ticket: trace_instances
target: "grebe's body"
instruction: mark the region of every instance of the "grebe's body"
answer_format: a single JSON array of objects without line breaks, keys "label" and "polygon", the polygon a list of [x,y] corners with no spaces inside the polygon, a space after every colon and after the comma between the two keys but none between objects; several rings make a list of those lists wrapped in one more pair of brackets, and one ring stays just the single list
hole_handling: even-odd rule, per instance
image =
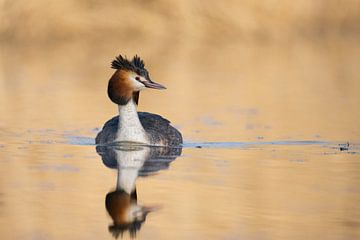
[{"label": "grebe's body", "polygon": [[[169,121],[163,118],[159,115],[154,114],[145,112],[138,112],[138,117],[142,128],[139,135],[134,135],[133,133],[127,134],[123,134],[129,138],[124,138],[124,140],[122,141],[146,143],[144,144],[163,146],[179,146],[182,142],[182,138],[181,134],[178,130],[171,126]],[[119,129],[119,123],[121,121],[119,116],[115,116],[104,124],[102,131],[97,135],[96,140],[96,144],[102,144],[114,142],[122,142],[121,138],[118,138],[121,132]],[[133,135],[131,139],[129,135]]]},{"label": "grebe's body", "polygon": [[103,144],[115,142],[130,142],[161,146],[179,146],[182,142],[182,138],[181,134],[178,130],[171,126],[169,121],[155,114],[144,112],[137,112],[137,105],[140,91],[146,88],[165,89],[162,85],[156,83],[151,80],[142,60],[136,56],[130,61],[120,55],[112,63],[112,68],[118,69],[111,78],[108,87],[108,95],[111,100],[118,105],[119,115],[106,122],[102,130],[96,137],[96,144]]}]

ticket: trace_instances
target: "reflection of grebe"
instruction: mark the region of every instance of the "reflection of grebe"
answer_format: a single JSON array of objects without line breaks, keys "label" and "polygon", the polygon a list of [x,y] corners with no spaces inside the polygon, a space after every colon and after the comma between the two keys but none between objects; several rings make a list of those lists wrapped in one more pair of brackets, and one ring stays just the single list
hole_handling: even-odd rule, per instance
[{"label": "reflection of grebe", "polygon": [[138,103],[139,96],[139,92],[146,88],[165,89],[165,87],[151,80],[143,62],[137,55],[130,61],[120,55],[112,62],[112,68],[117,69],[109,81],[108,88],[108,95],[112,102],[118,104],[119,115],[106,122],[102,130],[96,137],[96,143],[101,144],[115,142],[132,142],[149,144],[153,145],[170,146],[179,146],[182,142],[182,137],[180,132],[170,125],[170,122],[158,115],[144,112],[137,112],[136,108]]},{"label": "reflection of grebe", "polygon": [[109,227],[109,231],[111,231],[114,237],[122,236],[125,231],[129,231],[131,237],[135,236],[137,231],[139,230],[147,215],[151,210],[151,208],[141,206],[137,204],[137,196],[135,182],[139,171],[148,157],[150,152],[150,149],[146,147],[138,147],[134,148],[125,148],[121,149],[109,148],[101,148],[108,154],[105,156],[111,156],[109,160],[118,162],[116,163],[118,171],[117,178],[116,190],[107,194],[105,202],[106,208],[113,221],[113,225]]},{"label": "reflection of grebe", "polygon": [[155,207],[142,206],[137,204],[137,195],[135,182],[138,176],[148,176],[160,170],[168,168],[170,163],[174,160],[181,154],[181,148],[152,147],[128,145],[128,146],[120,145],[122,146],[97,146],[96,149],[98,153],[102,158],[104,164],[108,167],[113,168],[117,168],[117,180],[116,189],[106,195],[105,205],[107,210],[113,221],[113,225],[109,226],[109,230],[115,238],[122,236],[124,232],[129,231],[131,237],[136,236],[137,231],[139,231],[147,216],[151,211],[155,210]]}]

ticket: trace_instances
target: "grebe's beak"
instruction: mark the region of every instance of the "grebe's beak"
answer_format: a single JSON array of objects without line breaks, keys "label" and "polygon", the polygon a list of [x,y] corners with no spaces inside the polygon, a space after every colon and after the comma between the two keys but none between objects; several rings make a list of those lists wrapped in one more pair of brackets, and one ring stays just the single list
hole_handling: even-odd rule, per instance
[{"label": "grebe's beak", "polygon": [[149,79],[147,81],[141,82],[146,86],[144,87],[150,88],[162,90],[162,89],[166,89],[166,87],[160,84],[154,82]]}]

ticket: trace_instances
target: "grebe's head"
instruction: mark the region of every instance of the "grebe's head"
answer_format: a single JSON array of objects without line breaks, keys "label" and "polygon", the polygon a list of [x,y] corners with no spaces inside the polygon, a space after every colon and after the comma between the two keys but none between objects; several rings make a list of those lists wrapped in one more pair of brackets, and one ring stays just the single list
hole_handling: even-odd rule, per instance
[{"label": "grebe's head", "polygon": [[116,71],[113,75],[109,81],[108,88],[108,95],[112,102],[121,105],[125,105],[132,98],[134,94],[146,88],[162,89],[166,89],[165,87],[151,80],[148,72],[145,68],[144,62],[136,54],[131,61],[126,58],[119,55],[116,59],[112,61],[112,68],[116,69]]}]

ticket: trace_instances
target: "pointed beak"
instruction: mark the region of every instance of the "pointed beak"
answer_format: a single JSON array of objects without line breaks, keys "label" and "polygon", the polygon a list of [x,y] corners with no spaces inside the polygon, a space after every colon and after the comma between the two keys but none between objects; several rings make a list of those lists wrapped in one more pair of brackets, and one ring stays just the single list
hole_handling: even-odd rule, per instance
[{"label": "pointed beak", "polygon": [[146,86],[144,87],[150,88],[162,90],[162,89],[166,89],[166,87],[160,84],[154,82],[150,80],[146,80],[148,81],[141,82]]}]

